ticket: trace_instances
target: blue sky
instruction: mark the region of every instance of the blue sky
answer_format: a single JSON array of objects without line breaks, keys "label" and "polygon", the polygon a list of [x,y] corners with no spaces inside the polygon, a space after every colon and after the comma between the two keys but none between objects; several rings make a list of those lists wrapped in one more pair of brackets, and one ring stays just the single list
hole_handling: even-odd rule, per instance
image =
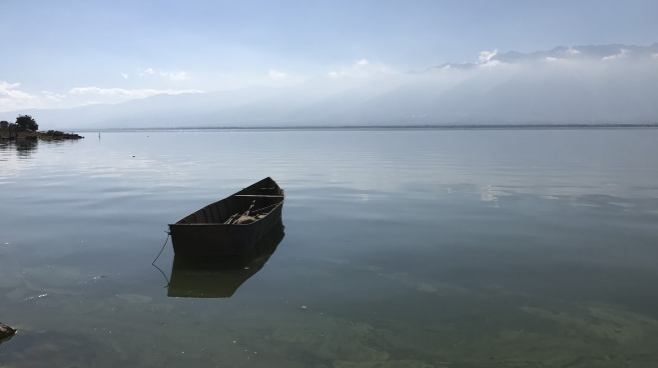
[{"label": "blue sky", "polygon": [[437,0],[377,1],[298,1],[292,0],[270,1],[138,1],[134,0],[90,1],[1,0],[0,8],[0,112],[29,107],[65,107],[96,102],[112,102],[112,96],[120,96],[122,100],[160,93],[224,90],[253,85],[278,85],[293,84],[365,63],[391,73],[425,69],[442,63],[476,61],[480,52],[487,50],[531,52],[560,46],[621,43],[647,46],[658,41],[658,0],[624,0],[536,1],[532,0],[444,1]]}]

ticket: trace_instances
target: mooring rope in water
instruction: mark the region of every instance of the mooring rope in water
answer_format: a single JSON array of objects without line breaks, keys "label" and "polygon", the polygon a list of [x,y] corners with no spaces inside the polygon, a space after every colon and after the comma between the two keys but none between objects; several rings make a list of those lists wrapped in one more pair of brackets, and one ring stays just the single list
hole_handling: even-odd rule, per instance
[{"label": "mooring rope in water", "polygon": [[163,287],[168,288],[169,284],[169,280],[165,273],[158,267],[155,263],[158,259],[164,250],[170,236],[170,232],[166,231],[168,235],[160,251],[154,260],[153,259],[152,266],[153,266],[157,269],[158,269],[165,279],[167,283],[167,284]]},{"label": "mooring rope in water", "polygon": [[152,265],[155,265],[155,263],[162,253],[166,245],[171,234],[169,233],[171,232],[166,231],[167,235],[167,237],[160,251],[154,260],[153,259]]}]

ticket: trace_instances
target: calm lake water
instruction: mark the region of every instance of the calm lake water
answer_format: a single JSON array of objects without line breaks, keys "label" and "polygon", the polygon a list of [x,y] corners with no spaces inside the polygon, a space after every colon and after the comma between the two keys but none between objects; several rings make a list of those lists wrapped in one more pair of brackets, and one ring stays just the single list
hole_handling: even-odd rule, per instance
[{"label": "calm lake water", "polygon": [[[527,367],[654,367],[658,358],[658,129],[573,130],[163,131],[88,133],[83,141],[19,145],[0,142],[0,320],[21,330],[14,338],[0,345],[0,367],[324,367],[328,368]],[[266,253],[242,268],[220,271],[173,268],[174,254],[166,233],[169,224],[268,175],[286,190],[283,227]],[[162,256],[151,265],[167,240]]]}]

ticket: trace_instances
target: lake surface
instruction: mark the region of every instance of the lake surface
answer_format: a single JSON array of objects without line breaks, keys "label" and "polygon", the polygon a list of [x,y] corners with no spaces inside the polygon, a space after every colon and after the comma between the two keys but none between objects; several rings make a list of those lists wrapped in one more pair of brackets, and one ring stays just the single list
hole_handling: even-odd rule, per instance
[{"label": "lake surface", "polygon": [[[325,367],[329,368],[526,367],[650,367],[658,362],[658,129],[518,130],[145,131],[88,133],[82,141],[15,145],[0,141],[0,321],[20,329],[16,336],[0,345],[0,366],[15,367]],[[264,256],[233,273],[173,268],[174,256],[166,225],[225,196],[269,175],[286,190],[282,231]],[[163,253],[151,266],[166,240]]]}]

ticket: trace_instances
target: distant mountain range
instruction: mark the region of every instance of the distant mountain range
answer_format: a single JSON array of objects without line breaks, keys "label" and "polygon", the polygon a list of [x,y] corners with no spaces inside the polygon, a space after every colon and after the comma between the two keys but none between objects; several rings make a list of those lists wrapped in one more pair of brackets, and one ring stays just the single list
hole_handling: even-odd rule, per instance
[{"label": "distant mountain range", "polygon": [[217,127],[393,125],[494,124],[644,124],[658,122],[658,43],[647,47],[624,45],[558,47],[553,50],[529,53],[510,52],[502,53],[483,53],[477,62],[439,65],[420,72],[389,74],[379,72],[363,75],[315,78],[297,86],[280,88],[254,87],[231,91],[174,95],[160,95],[113,105],[95,105],[63,110],[36,110],[15,112],[34,116],[42,127],[47,129]]}]

